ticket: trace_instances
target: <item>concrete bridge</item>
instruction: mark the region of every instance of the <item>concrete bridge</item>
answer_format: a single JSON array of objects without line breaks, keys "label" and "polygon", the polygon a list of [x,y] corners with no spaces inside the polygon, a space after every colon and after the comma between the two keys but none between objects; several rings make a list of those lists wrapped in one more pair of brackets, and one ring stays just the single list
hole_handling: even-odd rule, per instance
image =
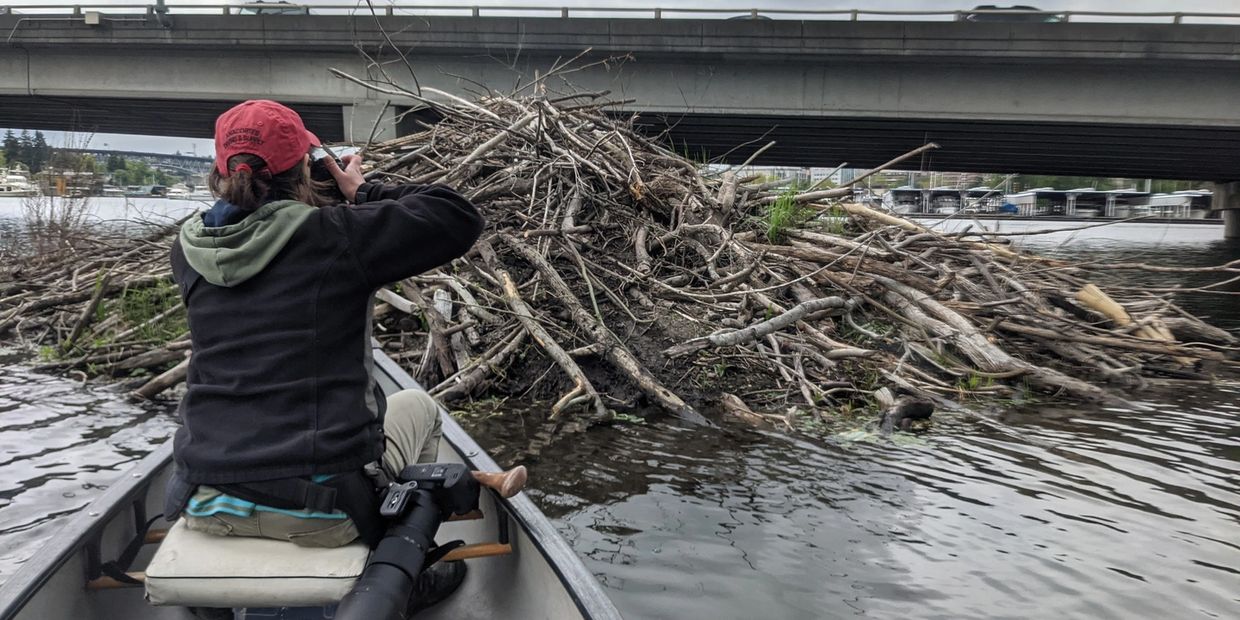
[{"label": "concrete bridge", "polygon": [[144,162],[157,168],[173,171],[205,175],[210,171],[213,163],[213,158],[194,155],[158,153],[104,149],[80,148],[70,148],[65,150],[92,156],[98,161],[104,161],[111,156],[118,156],[128,160],[135,160]]},{"label": "concrete bridge", "polygon": [[609,90],[653,124],[666,119],[678,143],[716,156],[763,135],[781,142],[766,155],[769,163],[829,165],[845,161],[859,167],[880,163],[896,152],[933,139],[943,146],[926,165],[937,169],[1240,180],[1240,27],[1175,24],[885,22],[464,17],[372,17],[368,15],[170,15],[161,20],[141,15],[81,17],[0,15],[0,122],[23,126],[208,136],[213,116],[230,102],[259,95],[299,103],[317,130],[335,139],[367,135],[386,98],[329,75],[329,66],[362,76],[368,72],[355,44],[382,60],[391,74],[409,86],[408,71],[385,38],[406,53],[421,83],[460,93],[481,84],[501,90],[589,47],[592,59],[632,54],[631,60],[572,74],[572,82],[587,90]]},{"label": "concrete bridge", "polygon": [[854,167],[872,166],[930,140],[943,146],[917,165],[929,169],[1240,181],[1240,26],[1196,24],[1031,23],[569,18],[349,15],[97,14],[32,15],[28,12],[0,16],[0,125],[209,137],[214,116],[237,100],[262,96],[291,102],[323,138],[365,140],[375,126],[381,138],[402,130],[394,118],[416,102],[371,91],[330,75],[330,67],[361,77],[377,75],[360,52],[377,59],[405,87],[411,86],[410,68],[422,84],[461,94],[487,88],[504,91],[589,48],[586,61],[627,57],[568,75],[577,89],[609,91],[653,128],[670,129],[670,138],[691,152],[739,160],[772,138],[780,143],[760,163],[829,166],[847,161]]}]

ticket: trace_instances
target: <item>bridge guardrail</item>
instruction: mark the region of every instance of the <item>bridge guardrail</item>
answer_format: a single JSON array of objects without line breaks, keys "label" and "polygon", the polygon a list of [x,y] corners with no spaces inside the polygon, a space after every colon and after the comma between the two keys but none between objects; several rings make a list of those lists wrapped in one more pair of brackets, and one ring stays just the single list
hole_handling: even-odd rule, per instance
[{"label": "bridge guardrail", "polygon": [[[928,22],[963,21],[1026,23],[1047,22],[1132,23],[1220,23],[1240,25],[1240,13],[1202,12],[1045,11],[1033,10],[921,10],[714,8],[667,8],[653,7],[520,5],[398,4],[375,6],[375,13],[388,16],[417,16],[530,17],[654,19],[787,19],[813,21],[920,21]],[[74,5],[54,4],[0,4],[0,15],[10,14],[25,17],[85,16],[88,12],[107,15],[159,14],[174,15],[192,15],[211,14],[265,16],[285,14],[312,15],[370,14],[371,9],[353,4],[302,4],[282,2],[211,4],[182,4],[158,2],[154,4],[90,3]]]}]

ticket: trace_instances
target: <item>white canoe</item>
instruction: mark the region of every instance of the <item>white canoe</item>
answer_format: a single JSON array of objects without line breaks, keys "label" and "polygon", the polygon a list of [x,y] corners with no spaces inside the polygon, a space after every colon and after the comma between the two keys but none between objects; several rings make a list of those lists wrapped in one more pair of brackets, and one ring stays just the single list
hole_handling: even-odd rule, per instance
[{"label": "white canoe", "polygon": [[[145,600],[143,587],[114,583],[108,578],[90,580],[99,573],[91,567],[117,558],[143,522],[162,511],[164,483],[171,470],[171,440],[142,460],[88,507],[71,518],[52,540],[0,587],[0,620],[33,620],[190,619],[196,617],[184,607],[154,607]],[[470,572],[463,587],[443,603],[416,616],[420,619],[616,619],[620,615],[597,581],[541,512],[523,493],[506,500],[487,490],[480,500],[483,519],[444,523],[437,538],[440,542],[457,539],[507,553],[468,560]],[[498,471],[496,463],[443,411],[443,436],[439,457],[442,462],[463,462],[473,470]],[[414,380],[378,349],[375,353],[375,375],[386,393],[418,387]],[[159,531],[168,525],[158,519],[130,571],[141,572],[158,546]],[[493,544],[506,540],[511,550]]]}]

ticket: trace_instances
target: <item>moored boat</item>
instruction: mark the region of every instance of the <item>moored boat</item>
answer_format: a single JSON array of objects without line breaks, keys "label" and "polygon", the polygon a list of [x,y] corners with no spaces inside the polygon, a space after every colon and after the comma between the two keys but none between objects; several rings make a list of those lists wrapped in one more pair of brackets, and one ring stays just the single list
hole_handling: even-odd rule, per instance
[{"label": "moored boat", "polygon": [[124,195],[127,197],[138,197],[142,198],[165,197],[168,190],[167,186],[157,185],[146,185],[142,186],[127,186]]},{"label": "moored boat", "polygon": [[[85,620],[221,617],[195,615],[188,607],[152,606],[143,595],[144,570],[167,534],[165,520],[155,519],[155,528],[138,537],[145,523],[162,509],[164,485],[172,470],[172,447],[169,441],[141,461],[84,510],[69,519],[48,544],[0,587],[0,620],[80,619]],[[475,548],[464,585],[446,601],[419,614],[416,618],[484,618],[611,619],[621,617],[596,580],[548,520],[523,493],[507,499],[485,490],[480,497],[481,518],[444,523],[436,537],[439,542],[461,539]],[[442,410],[443,433],[438,460],[445,462],[459,462],[476,471],[499,471],[495,462]],[[386,393],[418,387],[412,378],[378,349],[374,350],[375,378]],[[120,566],[122,581],[102,574],[118,575],[117,567],[101,571],[101,565],[123,557],[127,546],[134,540],[145,540],[130,566]],[[218,579],[220,603],[210,607],[229,608],[239,578]],[[269,579],[258,588],[279,589],[283,581]],[[323,609],[311,611],[316,618],[332,616]],[[220,542],[240,544],[238,538],[219,538]],[[236,618],[247,618],[245,610],[233,610]],[[334,581],[357,578],[335,574]],[[178,561],[161,553],[161,562]],[[296,546],[274,541],[261,541],[270,544]],[[214,612],[229,618],[227,609]]]},{"label": "moored boat", "polygon": [[28,171],[23,167],[19,165],[12,168],[0,169],[0,197],[33,197],[41,195],[38,186],[29,182]]},{"label": "moored boat", "polygon": [[191,193],[190,188],[184,185],[180,185],[178,184],[167,189],[165,196],[170,199],[190,199]]},{"label": "moored boat", "polygon": [[165,198],[177,200],[213,201],[214,197],[208,188],[182,185],[179,185],[168,188]]}]

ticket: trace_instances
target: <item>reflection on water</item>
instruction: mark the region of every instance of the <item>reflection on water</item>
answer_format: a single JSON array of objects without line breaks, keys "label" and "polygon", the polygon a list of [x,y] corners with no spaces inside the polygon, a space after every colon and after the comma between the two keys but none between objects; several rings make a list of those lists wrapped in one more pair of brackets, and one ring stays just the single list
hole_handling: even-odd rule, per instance
[{"label": "reflection on water", "polygon": [[[884,618],[1240,618],[1240,386],[1224,384],[1143,396],[1150,408],[1141,412],[1046,406],[1010,411],[996,418],[940,414],[931,429],[908,442],[812,440],[744,428],[688,429],[669,423],[605,427],[548,443],[545,429],[523,416],[472,422],[474,435],[503,463],[519,458],[531,467],[531,493],[607,588],[627,618],[799,618],[861,616]],[[22,371],[11,365],[0,370],[0,580],[48,536],[52,518],[80,508],[123,469],[171,433],[171,417],[119,403],[115,393]],[[1032,248],[1077,261],[1207,265],[1240,258],[1240,245],[1221,241],[1221,229],[1191,225],[1125,226],[1017,240]],[[1240,330],[1236,297],[1180,295],[1183,304]],[[1200,276],[1110,272],[1110,284],[1154,288],[1203,285]],[[1044,228],[1050,223],[1004,222],[1005,230]],[[537,460],[518,456],[531,443],[545,444]]]},{"label": "reflection on water", "polygon": [[0,362],[0,582],[55,532],[58,518],[83,508],[113,481],[118,475],[172,434],[175,424],[163,407],[141,407],[124,402],[116,389],[85,386],[75,381],[28,372],[9,356]]}]

